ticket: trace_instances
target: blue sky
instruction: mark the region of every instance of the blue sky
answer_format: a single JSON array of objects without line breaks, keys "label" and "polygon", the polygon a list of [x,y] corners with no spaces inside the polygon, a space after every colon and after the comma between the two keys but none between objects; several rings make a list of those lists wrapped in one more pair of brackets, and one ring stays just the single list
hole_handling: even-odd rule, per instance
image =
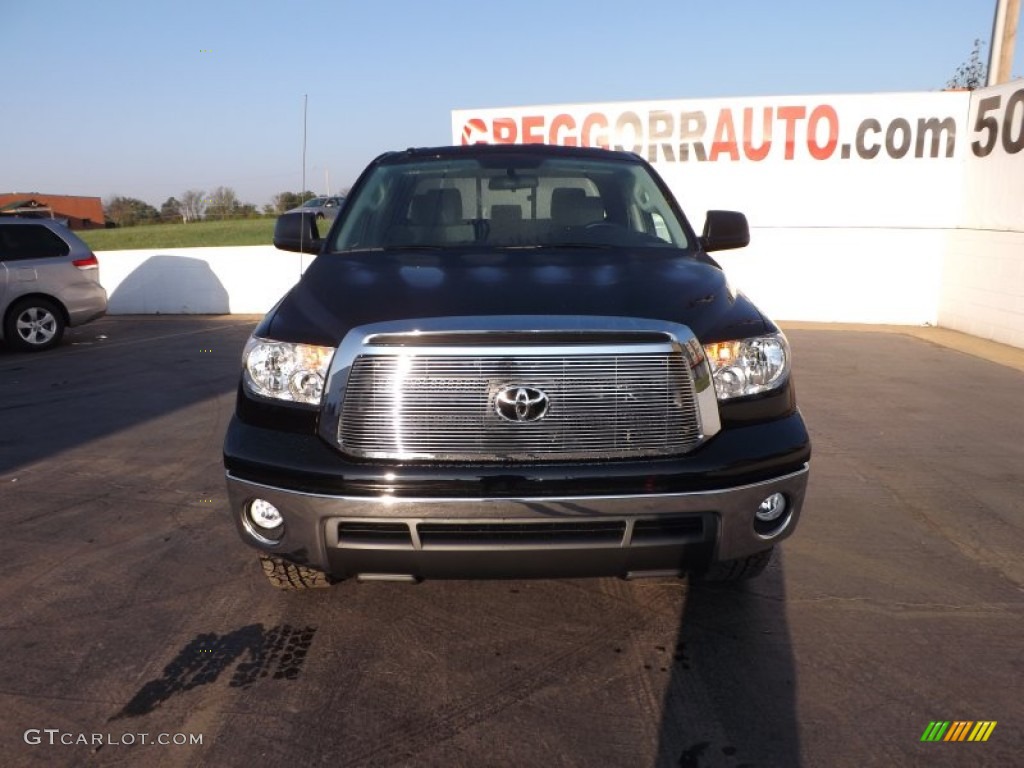
[{"label": "blue sky", "polygon": [[[333,189],[349,185],[368,161],[384,150],[450,143],[450,110],[464,108],[623,100],[938,90],[969,56],[975,37],[988,42],[996,0],[862,0],[855,2],[776,0],[606,2],[401,0],[357,1],[161,0],[49,0],[37,3],[0,0],[0,60],[5,74],[0,91],[0,190],[139,197],[154,205],[189,188],[233,187],[244,202],[265,204],[276,192],[301,188],[302,96],[308,93],[307,187],[322,193],[326,168]],[[1024,38],[1018,43],[1013,74],[1024,75]]]}]

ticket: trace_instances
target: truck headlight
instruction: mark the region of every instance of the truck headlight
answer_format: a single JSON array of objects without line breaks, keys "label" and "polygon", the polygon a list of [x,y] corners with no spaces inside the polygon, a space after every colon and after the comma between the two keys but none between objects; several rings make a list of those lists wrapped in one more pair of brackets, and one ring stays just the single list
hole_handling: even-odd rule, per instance
[{"label": "truck headlight", "polygon": [[318,406],[322,395],[334,348],[283,342],[251,337],[247,343],[243,355],[243,378],[245,385],[250,392],[265,397]]},{"label": "truck headlight", "polygon": [[790,367],[790,354],[788,342],[782,332],[770,335],[732,341],[711,343],[704,346],[711,369],[718,399],[724,400],[758,394],[777,388],[787,380]]}]

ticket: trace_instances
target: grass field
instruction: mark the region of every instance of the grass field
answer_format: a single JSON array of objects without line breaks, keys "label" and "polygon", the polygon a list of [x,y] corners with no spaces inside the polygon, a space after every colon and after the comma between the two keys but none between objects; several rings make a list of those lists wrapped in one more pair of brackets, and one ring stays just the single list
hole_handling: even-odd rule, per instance
[{"label": "grass field", "polygon": [[269,218],[195,222],[190,224],[177,223],[98,230],[81,231],[76,233],[95,251],[135,249],[148,249],[216,246],[271,245],[275,218]]}]

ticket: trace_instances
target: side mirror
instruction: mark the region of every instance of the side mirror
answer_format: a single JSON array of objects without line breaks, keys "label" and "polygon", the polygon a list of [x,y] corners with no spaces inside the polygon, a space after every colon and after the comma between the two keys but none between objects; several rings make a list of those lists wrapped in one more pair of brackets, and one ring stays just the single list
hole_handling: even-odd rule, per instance
[{"label": "side mirror", "polygon": [[274,246],[281,250],[314,254],[319,253],[323,244],[323,240],[318,231],[315,214],[311,212],[293,212],[282,214],[276,221],[273,238]]},{"label": "side mirror", "polygon": [[746,247],[750,241],[749,226],[744,214],[736,211],[714,210],[708,210],[703,231],[700,240],[704,250],[708,252]]}]

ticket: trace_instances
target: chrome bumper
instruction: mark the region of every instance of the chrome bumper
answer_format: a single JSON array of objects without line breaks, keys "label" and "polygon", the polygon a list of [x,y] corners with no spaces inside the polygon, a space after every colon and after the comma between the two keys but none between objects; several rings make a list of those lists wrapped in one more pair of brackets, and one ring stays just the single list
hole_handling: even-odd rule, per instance
[{"label": "chrome bumper", "polygon": [[[713,560],[731,560],[763,550],[791,534],[797,524],[806,491],[808,465],[797,472],[758,483],[711,491],[651,495],[512,498],[430,498],[358,497],[301,493],[226,476],[232,514],[242,538],[253,547],[338,575],[371,575],[375,572],[418,577],[420,570],[474,578],[477,564],[502,563],[502,575],[513,575],[520,563],[528,566],[526,575],[565,575],[557,562],[561,555],[585,559],[581,573],[604,572],[602,557],[608,560],[607,576],[647,570],[684,570],[684,566],[661,567],[689,557],[699,547]],[[284,518],[284,533],[278,541],[260,540],[259,530],[245,520],[247,505],[259,497],[277,506]],[[761,535],[754,530],[755,512],[763,499],[773,492],[783,493],[789,505],[782,522],[770,535]],[[585,530],[593,536],[564,536],[543,544],[533,535],[548,524],[551,531]],[[659,530],[659,521],[684,521],[689,517],[702,523],[701,533],[686,532],[685,526]],[[458,540],[436,535],[448,525],[461,531],[470,528],[473,534]],[[345,531],[360,531],[360,536],[346,536]],[[498,535],[488,536],[490,525]]]}]

